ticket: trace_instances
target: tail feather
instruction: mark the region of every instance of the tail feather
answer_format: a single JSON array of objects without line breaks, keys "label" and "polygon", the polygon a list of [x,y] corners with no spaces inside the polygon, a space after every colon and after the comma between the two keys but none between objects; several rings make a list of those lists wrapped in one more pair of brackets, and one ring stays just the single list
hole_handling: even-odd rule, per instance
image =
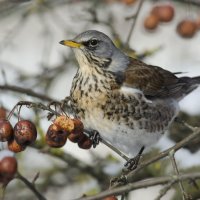
[{"label": "tail feather", "polygon": [[200,85],[200,76],[195,77],[191,78],[192,85],[193,84]]},{"label": "tail feather", "polygon": [[178,93],[182,95],[178,96],[179,101],[180,100],[186,96],[186,95],[190,93],[197,88],[200,84],[200,76],[196,76],[198,77],[191,77],[193,78],[187,77],[183,77],[179,78],[179,83],[182,83],[183,84],[181,88],[181,91],[182,92]]}]

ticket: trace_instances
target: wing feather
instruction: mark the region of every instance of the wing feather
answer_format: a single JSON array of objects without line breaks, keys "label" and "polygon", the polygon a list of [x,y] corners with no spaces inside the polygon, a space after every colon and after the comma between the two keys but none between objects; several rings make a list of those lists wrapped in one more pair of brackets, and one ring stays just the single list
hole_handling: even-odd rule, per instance
[{"label": "wing feather", "polygon": [[140,89],[144,94],[146,96],[150,98],[164,98],[171,97],[178,98],[180,92],[183,87],[186,83],[184,82],[180,82],[178,77],[177,77],[172,73],[159,67],[145,64],[141,61],[131,58],[130,57],[130,61],[129,65],[124,73],[124,80],[123,85],[134,88]]}]

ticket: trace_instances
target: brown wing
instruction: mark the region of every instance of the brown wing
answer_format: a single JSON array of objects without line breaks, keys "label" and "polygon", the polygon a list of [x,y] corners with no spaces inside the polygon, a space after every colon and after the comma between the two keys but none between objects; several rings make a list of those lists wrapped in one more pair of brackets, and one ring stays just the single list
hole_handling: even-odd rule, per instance
[{"label": "brown wing", "polygon": [[143,91],[144,95],[150,98],[158,98],[156,97],[165,98],[170,97],[179,98],[180,92],[185,83],[183,82],[177,77],[172,73],[159,67],[148,65],[144,63],[141,61],[131,58],[130,57],[131,62],[130,62],[128,67],[125,72],[124,77],[124,81],[123,85],[139,89]]}]

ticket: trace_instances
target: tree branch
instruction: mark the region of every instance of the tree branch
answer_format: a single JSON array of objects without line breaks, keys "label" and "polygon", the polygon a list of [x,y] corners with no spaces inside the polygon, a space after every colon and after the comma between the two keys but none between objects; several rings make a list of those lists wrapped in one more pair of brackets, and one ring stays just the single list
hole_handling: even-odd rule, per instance
[{"label": "tree branch", "polygon": [[29,96],[35,97],[46,101],[54,101],[54,99],[42,94],[37,93],[30,89],[26,89],[18,86],[10,85],[4,84],[6,85],[0,85],[0,90],[7,90],[19,93],[26,94]]},{"label": "tree branch", "polygon": [[25,183],[26,186],[37,196],[38,200],[46,200],[46,198],[36,189],[34,184],[33,184],[29,181],[23,176],[18,172],[16,175],[16,178],[20,180]]},{"label": "tree branch", "polygon": [[172,176],[174,177],[169,176],[165,177],[152,178],[145,180],[139,181],[134,183],[130,183],[124,186],[119,187],[114,189],[112,189],[102,192],[99,194],[94,196],[88,197],[84,197],[76,199],[74,200],[100,200],[105,197],[113,195],[119,195],[124,193],[129,192],[133,190],[147,187],[164,184],[168,184],[172,182],[173,179],[175,184],[176,183],[179,181],[183,181],[191,179],[200,179],[200,172],[198,173],[190,173],[178,176]]}]

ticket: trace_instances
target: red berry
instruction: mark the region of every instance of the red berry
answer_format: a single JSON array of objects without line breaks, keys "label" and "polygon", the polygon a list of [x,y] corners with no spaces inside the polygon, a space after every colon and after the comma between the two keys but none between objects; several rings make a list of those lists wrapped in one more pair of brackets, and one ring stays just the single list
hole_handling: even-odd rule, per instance
[{"label": "red berry", "polygon": [[93,143],[91,139],[89,139],[86,135],[82,134],[85,136],[81,138],[78,142],[78,146],[83,149],[90,149],[91,148]]},{"label": "red berry", "polygon": [[13,136],[13,128],[9,121],[5,119],[0,119],[0,141],[2,142],[10,140]]},{"label": "red berry", "polygon": [[50,147],[59,148],[65,145],[65,144],[67,140],[68,133],[60,127],[58,126],[59,125],[53,124],[49,126],[46,136],[46,142]]},{"label": "red berry", "polygon": [[83,123],[78,119],[73,119],[74,127],[73,133],[83,133],[84,129]]},{"label": "red berry", "polygon": [[172,20],[174,16],[174,10],[173,6],[169,5],[158,5],[160,6],[155,6],[152,10],[151,12],[152,14],[157,16],[159,20],[159,21],[164,22],[168,22]]},{"label": "red berry", "polygon": [[3,182],[8,182],[13,179],[15,174],[17,171],[17,161],[15,157],[5,157],[1,160],[0,165],[0,170],[1,182],[3,179]]},{"label": "red berry", "polygon": [[190,38],[194,36],[197,30],[196,23],[194,21],[187,19],[182,21],[178,24],[177,29],[177,31],[179,35],[185,38]]},{"label": "red berry", "polygon": [[35,126],[31,121],[27,120],[22,120],[20,121],[15,125],[14,130],[14,137],[17,143],[21,145],[28,145],[32,143],[36,140],[37,136],[37,131]]},{"label": "red berry", "polygon": [[0,119],[6,119],[6,109],[4,107],[0,107]]},{"label": "red berry", "polygon": [[78,133],[74,132],[76,133],[72,132],[68,135],[68,138],[71,142],[76,143],[81,140],[84,136],[84,134],[82,132]]},{"label": "red berry", "polygon": [[147,16],[144,22],[144,27],[149,30],[153,30],[157,28],[159,21],[157,16],[152,14],[148,16]]},{"label": "red berry", "polygon": [[11,139],[13,140],[9,140],[8,143],[8,149],[13,152],[17,153],[25,150],[26,147],[23,145],[18,144],[15,139]]}]

